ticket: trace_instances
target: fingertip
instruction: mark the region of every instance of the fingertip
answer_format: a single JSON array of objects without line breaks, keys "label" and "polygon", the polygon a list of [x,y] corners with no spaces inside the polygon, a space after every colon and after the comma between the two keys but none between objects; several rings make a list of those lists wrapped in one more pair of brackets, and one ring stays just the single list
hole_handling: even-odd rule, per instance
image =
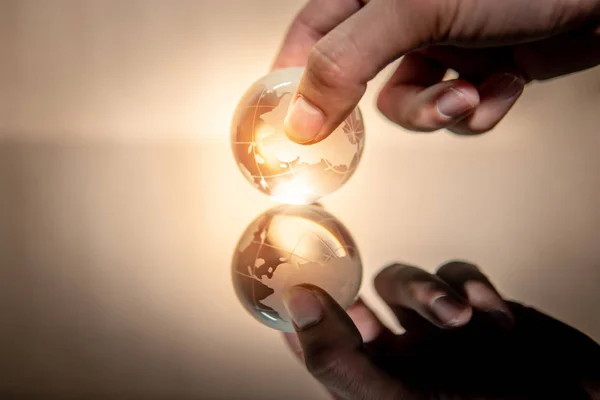
[{"label": "fingertip", "polygon": [[286,288],[282,295],[282,301],[301,341],[303,336],[309,336],[318,335],[320,331],[325,330],[329,332],[337,331],[346,333],[350,332],[358,334],[358,331],[352,320],[344,308],[328,293],[320,287],[310,284],[302,284]]},{"label": "fingertip", "polygon": [[391,299],[396,298],[397,294],[394,287],[393,282],[395,282],[396,275],[404,268],[413,268],[413,267],[401,265],[401,264],[394,263],[383,267],[376,275],[373,281],[373,284],[376,291],[382,298],[387,299]]},{"label": "fingertip", "polygon": [[489,76],[477,89],[480,97],[480,104],[473,113],[449,129],[457,134],[466,135],[479,135],[493,130],[502,120],[514,105],[523,92],[525,87],[525,81],[523,77],[518,74],[508,73],[500,73]]},{"label": "fingertip", "polygon": [[442,123],[454,122],[472,112],[479,104],[480,99],[478,91],[471,85],[456,83],[442,91],[436,101],[435,106],[438,113],[441,118]]},{"label": "fingertip", "polygon": [[444,328],[456,328],[466,325],[470,320],[472,316],[472,308],[468,305],[457,301],[446,293],[440,293],[432,298],[429,303],[429,307],[437,319],[439,325]]},{"label": "fingertip", "polygon": [[299,144],[305,144],[314,143],[320,140],[324,136],[322,132],[325,124],[325,115],[320,109],[302,96],[298,96],[290,106],[284,121],[284,131],[291,140]]},{"label": "fingertip", "polygon": [[487,100],[495,100],[499,102],[510,102],[521,94],[525,85],[525,81],[523,77],[517,74],[505,72],[506,73],[501,73],[492,75],[482,83],[479,89],[482,99]]},{"label": "fingertip", "polygon": [[473,85],[463,80],[444,81],[425,88],[409,84],[387,87],[380,93],[377,105],[381,112],[390,120],[409,130],[420,132],[432,132],[453,125],[472,114],[479,105],[480,101],[479,93]]},{"label": "fingertip", "polygon": [[282,296],[283,303],[296,328],[299,330],[307,328],[317,323],[323,318],[324,310],[320,300],[310,288],[301,286],[294,286],[285,290]]},{"label": "fingertip", "polygon": [[393,264],[383,269],[375,278],[375,288],[384,301],[393,308],[398,307],[414,311],[432,324],[441,328],[452,328],[465,325],[470,321],[472,314],[472,309],[466,300],[440,279],[421,269],[415,267],[398,264]]},{"label": "fingertip", "polygon": [[439,277],[445,281],[456,291],[466,298],[473,310],[477,310],[485,313],[499,326],[508,330],[513,327],[515,321],[512,313],[507,303],[497,291],[489,280],[477,266],[469,262],[460,260],[455,260],[446,263],[439,268],[436,273]]},{"label": "fingertip", "polygon": [[492,287],[478,280],[472,280],[465,283],[465,291],[472,306],[484,312],[488,313],[497,324],[503,328],[510,329],[514,324],[514,316],[505,302]]}]

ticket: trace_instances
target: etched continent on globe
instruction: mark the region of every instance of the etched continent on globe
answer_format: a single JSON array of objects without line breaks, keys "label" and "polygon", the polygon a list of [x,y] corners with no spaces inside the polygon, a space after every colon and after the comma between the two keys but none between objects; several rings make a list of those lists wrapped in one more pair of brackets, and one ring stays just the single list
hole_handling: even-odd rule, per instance
[{"label": "etched continent on globe", "polygon": [[319,206],[313,205],[282,205],[264,212],[252,222],[242,235],[235,250],[232,262],[232,278],[235,291],[241,303],[254,318],[271,328],[287,332],[294,332],[293,326],[282,301],[282,294],[288,287],[305,283],[316,285],[326,291],[344,308],[348,308],[356,299],[362,280],[362,265],[358,251],[350,234],[339,220]]},{"label": "etched continent on globe", "polygon": [[294,204],[305,204],[312,203],[340,188],[353,174],[358,164],[364,149],[364,128],[361,112],[357,107],[344,122],[328,137],[319,143],[308,145],[297,144],[289,139],[284,132],[283,122],[302,74],[303,68],[287,68],[274,71],[256,82],[248,89],[240,101],[234,114],[231,132],[231,145],[236,162],[244,175],[256,188],[280,202]]}]

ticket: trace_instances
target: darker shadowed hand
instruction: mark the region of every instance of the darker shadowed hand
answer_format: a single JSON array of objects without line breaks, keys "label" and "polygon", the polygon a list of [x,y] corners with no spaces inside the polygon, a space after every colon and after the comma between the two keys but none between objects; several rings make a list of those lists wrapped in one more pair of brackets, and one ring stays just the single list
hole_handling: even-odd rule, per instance
[{"label": "darker shadowed hand", "polygon": [[443,266],[433,275],[415,267],[394,265],[383,270],[375,279],[375,288],[407,332],[397,336],[383,326],[360,299],[347,313],[326,293],[317,287],[305,285],[297,286],[286,292],[285,301],[298,334],[286,334],[287,343],[305,363],[311,374],[326,387],[335,398],[356,400],[387,399],[413,400],[554,399],[572,400],[598,398],[600,394],[600,346],[582,333],[532,308],[504,300],[484,275],[473,265],[462,262],[453,262]]}]

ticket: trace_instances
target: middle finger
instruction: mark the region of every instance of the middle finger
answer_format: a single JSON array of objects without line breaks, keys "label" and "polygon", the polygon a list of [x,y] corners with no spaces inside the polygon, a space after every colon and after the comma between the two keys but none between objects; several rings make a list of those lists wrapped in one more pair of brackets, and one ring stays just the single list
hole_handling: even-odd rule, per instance
[{"label": "middle finger", "polygon": [[432,325],[441,328],[451,328],[465,325],[471,318],[472,310],[466,299],[454,290],[440,278],[416,267],[398,264],[394,264],[386,268],[377,275],[374,282],[375,288],[380,296],[388,305],[396,315],[400,323],[407,331],[426,328]]}]

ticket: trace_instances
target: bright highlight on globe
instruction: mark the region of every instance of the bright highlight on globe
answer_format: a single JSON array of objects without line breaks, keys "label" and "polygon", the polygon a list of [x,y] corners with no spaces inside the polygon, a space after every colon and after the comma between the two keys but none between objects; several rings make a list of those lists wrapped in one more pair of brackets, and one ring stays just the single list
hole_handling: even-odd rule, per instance
[{"label": "bright highlight on globe", "polygon": [[303,68],[287,68],[274,71],[255,82],[245,93],[235,109],[231,130],[231,144],[234,157],[239,168],[250,183],[256,188],[278,202],[290,204],[310,204],[337,190],[353,175],[362,155],[365,142],[363,120],[360,110],[356,108],[350,115],[329,137],[318,143],[307,145],[298,144],[290,140],[284,132],[283,123],[289,107],[302,75]]},{"label": "bright highlight on globe", "polygon": [[353,239],[344,225],[315,202],[337,190],[348,181],[355,171],[362,155],[365,141],[362,115],[358,108],[327,138],[318,143],[302,145],[289,140],[284,130],[284,120],[302,75],[304,68],[288,68],[274,71],[255,82],[245,93],[235,109],[230,136],[234,158],[241,172],[254,187],[274,200],[283,204],[263,213],[250,224],[240,238],[233,255],[232,266],[232,279],[236,294],[242,305],[255,319],[268,327],[281,331],[295,332],[281,297],[287,288],[300,284],[312,284],[324,290],[346,310],[356,300],[362,279],[362,263]]},{"label": "bright highlight on globe", "polygon": [[346,310],[355,301],[362,281],[362,263],[353,238],[343,224],[334,216],[317,205],[280,205],[265,212],[251,222],[237,243],[232,262],[232,280],[238,299],[247,311],[257,320],[268,327],[285,332],[295,332],[282,300],[282,293],[291,286],[308,283],[318,286],[327,292]]}]

